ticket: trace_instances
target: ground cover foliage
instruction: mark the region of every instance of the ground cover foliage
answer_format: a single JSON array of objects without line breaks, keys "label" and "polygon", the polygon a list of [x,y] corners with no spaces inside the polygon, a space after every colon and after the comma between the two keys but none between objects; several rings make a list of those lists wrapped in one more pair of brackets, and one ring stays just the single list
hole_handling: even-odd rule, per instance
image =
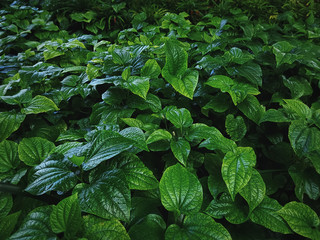
[{"label": "ground cover foliage", "polygon": [[318,1],[287,1],[268,3],[264,1],[166,1],[166,5],[144,4],[139,11],[137,6],[128,1],[87,1],[83,5],[70,1],[23,1],[2,7],[0,24],[0,239],[144,239],[189,240],[266,239],[320,239],[319,203],[320,189],[320,60]]}]

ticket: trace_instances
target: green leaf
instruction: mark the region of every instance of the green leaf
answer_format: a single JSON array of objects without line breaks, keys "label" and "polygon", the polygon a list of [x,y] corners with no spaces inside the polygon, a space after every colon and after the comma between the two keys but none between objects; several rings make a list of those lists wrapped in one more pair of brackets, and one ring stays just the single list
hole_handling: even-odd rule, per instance
[{"label": "green leaf", "polygon": [[235,119],[232,114],[228,114],[230,115],[227,115],[225,123],[226,131],[232,139],[232,140],[236,141],[240,141],[245,135],[247,130],[246,127],[245,123],[242,117],[241,116],[237,116]]},{"label": "green leaf", "polygon": [[115,156],[128,149],[132,146],[133,142],[129,139],[119,134],[119,133],[108,130],[103,130],[97,134],[92,142],[88,144],[89,149],[86,154],[86,158],[83,164],[83,168],[85,171],[90,170],[97,166],[102,162],[107,160]]},{"label": "green leaf", "polygon": [[12,105],[20,105],[26,103],[28,103],[32,98],[32,91],[31,93],[30,89],[22,89],[22,90],[17,93],[17,94],[10,96],[1,96],[0,98],[6,103]]},{"label": "green leaf", "polygon": [[44,52],[43,50],[43,54],[45,61],[52,59],[56,57],[61,56],[65,54],[65,52],[61,50],[47,49]]},{"label": "green leaf", "polygon": [[208,188],[210,192],[214,199],[217,199],[218,195],[223,192],[227,192],[227,188],[225,182],[224,182],[222,177],[221,174],[217,173],[218,174],[209,175],[208,180]]},{"label": "green leaf", "polygon": [[175,157],[179,162],[185,166],[186,166],[188,157],[190,153],[191,148],[189,142],[187,141],[183,138],[180,138],[177,140],[172,139],[170,145],[172,151]]},{"label": "green leaf", "polygon": [[222,168],[221,170],[223,178],[226,184],[230,194],[234,201],[235,196],[243,187],[247,185],[252,175],[253,169],[252,167],[256,165],[256,156],[254,150],[250,147],[238,147],[233,151],[227,152],[223,160]]},{"label": "green leaf", "polygon": [[202,204],[203,196],[203,192],[202,187],[197,177],[188,171],[183,167],[179,164],[170,167],[165,170],[160,181],[159,189],[160,188],[161,201],[164,207],[169,211],[174,211],[183,214],[187,215],[191,214],[196,213],[200,210]]},{"label": "green leaf", "polygon": [[293,48],[294,48],[289,42],[285,41],[281,41],[272,45],[273,49],[273,52],[276,58],[277,67],[279,67],[281,65],[286,63],[291,64],[298,59],[302,57],[298,55],[290,53]]},{"label": "green leaf", "polygon": [[23,239],[27,240],[31,240],[35,238],[35,236],[40,240],[52,240],[56,239],[56,238],[55,234],[51,231],[50,226],[50,215],[52,211],[52,206],[43,206],[37,208],[30,212],[24,220],[20,227],[9,239],[12,240],[19,240]]},{"label": "green leaf", "polygon": [[307,79],[294,76],[293,76],[289,78],[283,78],[283,84],[290,90],[292,98],[297,99],[303,96],[307,96],[312,94],[313,92],[313,90],[308,80]]},{"label": "green leaf", "polygon": [[0,192],[0,219],[7,215],[10,211],[13,205],[13,200],[11,195],[6,193]]},{"label": "green leaf", "polygon": [[19,145],[18,149],[19,157],[26,165],[31,166],[35,166],[41,163],[49,154],[55,147],[54,143],[43,138],[38,137],[35,137],[31,138],[23,138]]},{"label": "green leaf", "polygon": [[171,133],[166,130],[162,129],[158,129],[156,130],[148,137],[146,142],[148,143],[146,144],[152,144],[150,143],[156,142],[162,140],[168,140],[172,139],[172,137]]},{"label": "green leaf", "polygon": [[239,75],[244,77],[250,82],[256,85],[261,86],[262,86],[262,71],[260,65],[253,63],[246,63],[248,64],[241,65],[241,67],[237,69]]},{"label": "green leaf", "polygon": [[11,234],[14,229],[19,217],[21,212],[20,211],[9,215],[2,218],[0,218],[0,230],[1,234],[0,238],[1,240],[5,240],[9,238]]},{"label": "green leaf", "polygon": [[304,194],[306,193],[310,199],[315,200],[317,200],[320,196],[320,175],[316,173],[313,169],[303,167],[303,166],[296,164],[290,166],[288,171],[291,177],[294,182],[295,188],[295,193],[297,198],[302,202],[304,198]]},{"label": "green leaf", "polygon": [[232,200],[230,195],[226,193],[223,193],[219,199],[215,199],[211,201],[209,205],[205,211],[207,214],[215,218],[219,219],[223,217],[225,217],[227,221],[233,224],[240,224],[246,222],[248,218],[249,209],[246,203],[241,197],[237,197],[233,200]]},{"label": "green leaf", "polygon": [[0,142],[6,139],[14,132],[19,129],[19,128],[21,124],[24,120],[26,116],[26,115],[18,113],[10,112],[0,112]]},{"label": "green leaf", "polygon": [[50,224],[53,231],[53,232],[58,233],[64,232],[64,236],[69,237],[74,236],[81,228],[82,220],[81,216],[81,212],[77,197],[77,193],[67,198],[65,198],[56,205],[58,206],[54,206],[52,212],[50,216]]},{"label": "green leaf", "polygon": [[295,152],[298,156],[305,156],[310,153],[316,150],[319,150],[320,142],[320,132],[317,128],[313,127],[308,127],[304,121],[302,121],[296,120],[291,123],[289,127],[289,131],[288,135],[291,145]]},{"label": "green leaf", "polygon": [[165,43],[165,47],[166,61],[164,68],[162,70],[162,74],[167,81],[169,80],[167,78],[171,77],[171,76],[176,78],[181,79],[182,75],[184,75],[187,69],[188,59],[188,55],[186,51],[180,46],[178,41],[170,39]]},{"label": "green leaf", "polygon": [[123,49],[115,49],[112,53],[113,60],[116,64],[123,65],[127,64],[130,60],[131,58],[130,54],[127,50]]},{"label": "green leaf", "polygon": [[299,100],[293,99],[285,99],[283,100],[287,103],[284,105],[283,106],[284,110],[289,114],[293,114],[297,117],[299,118],[303,118],[310,119],[312,115],[311,109],[305,104]]},{"label": "green leaf", "polygon": [[130,191],[126,182],[126,179],[123,173],[119,170],[111,170],[113,171],[108,171],[103,174],[98,178],[93,180],[90,185],[86,185],[82,188],[78,194],[79,203],[82,211],[93,214],[100,217],[108,219],[113,218],[125,221],[129,221],[130,214],[131,200]]},{"label": "green leaf", "polygon": [[45,96],[37,95],[31,100],[25,108],[21,109],[21,112],[25,114],[36,114],[51,111],[58,111],[59,109],[53,101]]},{"label": "green leaf", "polygon": [[36,195],[41,195],[47,192],[52,191],[60,191],[65,192],[71,189],[75,186],[77,182],[77,178],[76,174],[72,171],[75,166],[68,160],[64,160],[59,156],[55,155],[51,155],[50,157],[34,168],[34,172],[30,180],[30,183],[25,190],[30,193]]},{"label": "green leaf", "polygon": [[211,109],[216,112],[220,113],[224,112],[230,108],[231,104],[231,103],[230,99],[228,95],[223,93],[218,93],[210,98],[210,101],[202,108],[205,110]]},{"label": "green leaf", "polygon": [[274,109],[270,109],[266,111],[262,114],[262,116],[259,122],[259,123],[266,122],[291,122],[291,121],[286,115],[283,110],[284,109],[277,109],[279,110]]},{"label": "green leaf", "polygon": [[134,76],[130,76],[127,81],[127,82],[124,83],[124,86],[130,90],[133,93],[141,97],[146,100],[147,94],[150,87],[149,80],[149,78],[147,77]]},{"label": "green leaf", "polygon": [[20,163],[17,152],[18,152],[18,144],[14,142],[5,140],[5,141],[0,142],[0,173],[6,172],[17,167],[18,167],[19,163]]},{"label": "green leaf", "polygon": [[143,128],[144,124],[141,120],[133,118],[122,118],[121,120],[129,126],[132,127]]},{"label": "green leaf", "polygon": [[231,86],[235,84],[234,80],[226,76],[222,75],[215,75],[211,77],[210,77],[206,83],[208,85],[214,88],[218,88],[223,92],[229,92],[231,88]]},{"label": "green leaf", "polygon": [[261,176],[257,170],[253,170],[252,175],[247,185],[240,190],[240,194],[247,202],[249,206],[251,212],[262,202],[265,196],[266,192],[266,187],[262,177]]},{"label": "green leaf", "polygon": [[210,150],[220,150],[224,153],[231,151],[237,147],[236,143],[230,139],[224,137],[219,131],[217,133],[215,130],[215,133],[209,136],[209,138],[202,142],[199,146],[200,148],[203,147],[204,147]]},{"label": "green leaf", "polygon": [[186,216],[183,223],[181,227],[175,224],[170,225],[167,230],[165,234],[165,240],[192,240],[196,239],[207,240],[230,240],[232,239],[228,231],[224,228],[222,224],[215,222],[211,217],[206,215],[202,213],[197,213],[197,214]]},{"label": "green leaf", "polygon": [[179,109],[173,108],[166,112],[166,117],[176,128],[189,127],[192,125],[193,121],[190,113],[187,109],[183,108]]},{"label": "green leaf", "polygon": [[126,230],[119,220],[114,219],[108,220],[101,219],[91,215],[86,215],[88,216],[84,216],[85,228],[85,235],[88,239],[93,240],[109,240],[113,239],[122,240],[130,240],[130,238],[126,231]]},{"label": "green leaf", "polygon": [[262,117],[265,111],[265,107],[260,104],[257,98],[251,95],[248,95],[244,101],[239,104],[237,106],[240,111],[247,117],[251,120],[258,124],[259,124],[260,120]]},{"label": "green leaf", "polygon": [[101,72],[101,68],[98,67],[92,64],[88,64],[86,68],[86,72],[89,79],[90,80],[91,80],[98,77],[102,75]]},{"label": "green leaf", "polygon": [[143,132],[140,128],[134,127],[129,127],[127,128],[126,128],[121,131],[120,130],[120,134],[126,138],[131,140],[134,146],[135,146],[146,151],[148,151],[148,148],[146,142],[145,136]]},{"label": "green leaf", "polygon": [[282,208],[277,212],[288,224],[292,230],[298,234],[311,239],[314,240],[320,239],[320,233],[319,228],[320,222],[319,218],[315,212],[307,205],[303,203],[299,203],[294,201],[288,203]]},{"label": "green leaf", "polygon": [[108,165],[112,169],[120,169],[124,172],[126,180],[130,189],[143,190],[147,190],[154,189],[158,187],[158,181],[153,174],[151,170],[149,170],[139,158],[135,155],[131,153],[124,153],[111,160]]},{"label": "green leaf", "polygon": [[142,68],[141,71],[141,76],[143,77],[147,77],[151,79],[154,78],[158,78],[161,72],[161,69],[159,65],[155,59],[149,59]]},{"label": "green leaf", "polygon": [[290,228],[287,223],[283,220],[277,212],[277,211],[281,209],[282,207],[276,200],[265,196],[263,200],[253,211],[250,216],[250,219],[255,223],[263,226],[275,232],[286,234],[292,233],[291,229]]},{"label": "green leaf", "polygon": [[148,215],[141,219],[136,223],[129,229],[128,233],[131,239],[132,240],[150,239],[155,240],[162,240],[164,239],[164,235],[166,228],[166,224],[162,218],[161,216],[154,214],[148,214]]}]

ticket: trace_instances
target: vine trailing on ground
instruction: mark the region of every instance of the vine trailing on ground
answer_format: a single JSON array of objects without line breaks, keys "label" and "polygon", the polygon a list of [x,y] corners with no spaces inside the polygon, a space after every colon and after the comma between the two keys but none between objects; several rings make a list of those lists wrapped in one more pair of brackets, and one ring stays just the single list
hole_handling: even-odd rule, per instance
[{"label": "vine trailing on ground", "polygon": [[[60,13],[53,18],[50,12],[32,7],[13,4],[1,11],[0,54],[0,223],[1,239],[130,239],[203,240],[252,239],[320,239],[319,203],[320,189],[320,74],[319,19],[311,13],[305,21],[297,20],[292,12],[279,13],[269,21],[247,17],[247,12],[237,8],[228,9],[227,18],[216,16],[214,8],[196,16],[184,12],[177,14],[159,8],[159,18],[151,20],[149,14],[134,12],[129,28],[119,28],[130,24],[125,22],[108,26],[108,19],[99,17],[95,11]],[[111,16],[130,18],[125,3],[113,2]],[[75,26],[79,26],[78,32],[70,31]]]}]

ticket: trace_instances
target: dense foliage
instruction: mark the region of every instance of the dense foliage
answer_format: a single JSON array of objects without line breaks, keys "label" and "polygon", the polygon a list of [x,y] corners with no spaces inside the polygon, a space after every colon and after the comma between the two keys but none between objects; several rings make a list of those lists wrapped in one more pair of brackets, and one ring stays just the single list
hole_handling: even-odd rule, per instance
[{"label": "dense foliage", "polygon": [[[320,4],[316,1],[216,1],[164,1],[162,6],[153,1],[144,4],[140,1],[96,1],[55,1],[19,1],[7,6],[0,13],[0,239],[132,239],[173,240],[284,239],[320,239],[320,128],[320,22],[317,12]],[[137,7],[140,2],[142,11]]]}]

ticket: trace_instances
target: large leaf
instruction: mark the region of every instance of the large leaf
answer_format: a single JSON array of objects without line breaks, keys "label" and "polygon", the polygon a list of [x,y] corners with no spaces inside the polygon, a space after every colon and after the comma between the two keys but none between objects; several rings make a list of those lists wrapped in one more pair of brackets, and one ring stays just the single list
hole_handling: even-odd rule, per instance
[{"label": "large leaf", "polygon": [[288,114],[292,114],[297,118],[307,118],[307,119],[311,118],[312,114],[311,109],[305,104],[299,100],[293,99],[286,99],[284,100],[286,104],[284,105],[283,106],[285,110]]},{"label": "large leaf", "polygon": [[285,234],[292,233],[291,229],[290,228],[287,223],[283,220],[277,212],[277,211],[281,209],[282,207],[276,200],[265,196],[263,200],[253,211],[250,216],[250,219],[255,223],[263,226],[275,232],[279,232]]},{"label": "large leaf", "polygon": [[18,166],[20,162],[18,156],[18,144],[14,142],[6,140],[1,142],[0,143],[0,173],[2,172],[6,172],[12,169],[14,169]]},{"label": "large leaf", "polygon": [[296,99],[302,97],[302,96],[311,95],[313,92],[313,90],[308,80],[307,79],[295,76],[293,76],[289,78],[283,78],[283,84],[290,90],[292,98]]},{"label": "large leaf", "polygon": [[126,231],[126,230],[119,220],[113,219],[109,220],[105,220],[91,215],[86,215],[88,216],[84,216],[85,228],[85,237],[86,237],[91,240],[109,240],[113,239],[122,240],[130,240],[130,238]]},{"label": "large leaf", "polygon": [[40,195],[50,191],[58,191],[65,192],[71,189],[75,186],[77,182],[77,178],[76,174],[73,170],[74,166],[69,160],[63,160],[60,156],[56,155],[51,155],[50,157],[34,168],[34,172],[32,175],[30,183],[25,190],[32,194],[36,195]]},{"label": "large leaf", "polygon": [[108,219],[113,218],[120,219],[118,220],[128,221],[130,216],[131,198],[130,191],[128,185],[127,185],[125,176],[122,171],[118,170],[111,170],[113,171],[108,171],[103,174],[98,178],[93,180],[89,185],[85,185],[79,192],[78,197],[80,204],[81,210],[85,212],[93,214],[100,217]]},{"label": "large leaf", "polygon": [[150,239],[155,240],[163,240],[166,227],[166,223],[164,221],[161,216],[154,214],[150,214],[140,220],[136,223],[129,229],[128,233],[131,239],[132,240]]},{"label": "large leaf", "polygon": [[75,235],[81,228],[82,220],[81,216],[81,212],[77,197],[77,193],[67,198],[65,198],[56,205],[58,206],[54,206],[52,212],[50,216],[50,224],[53,231],[53,232],[58,233],[64,232],[64,235],[70,237]]},{"label": "large leaf", "polygon": [[222,172],[222,176],[227,186],[231,196],[233,200],[236,194],[245,186],[246,186],[250,179],[253,171],[253,167],[256,163],[256,157],[255,153],[253,149],[249,147],[239,147],[232,151],[228,152],[224,157],[221,171]]},{"label": "large leaf", "polygon": [[307,205],[303,203],[299,203],[294,201],[289,203],[288,203],[282,208],[277,212],[281,217],[285,219],[285,220],[293,231],[305,237],[315,240],[320,239],[320,233],[319,228],[320,222],[319,218],[315,212]]},{"label": "large leaf", "polygon": [[180,138],[177,140],[172,139],[170,145],[172,151],[175,157],[179,162],[185,166],[187,165],[187,160],[190,153],[191,148],[189,142],[187,141],[183,138]]},{"label": "large leaf", "polygon": [[156,130],[148,137],[146,142],[148,143],[146,144],[152,144],[150,143],[156,142],[162,140],[168,140],[172,139],[172,137],[171,133],[166,130],[162,129],[158,129]]},{"label": "large leaf", "polygon": [[238,70],[238,74],[244,77],[250,82],[256,85],[261,86],[262,86],[262,72],[261,68],[258,64],[252,63],[248,63],[241,66],[241,67],[236,70]]},{"label": "large leaf", "polygon": [[26,115],[18,113],[12,112],[0,112],[0,142],[6,139],[14,132],[19,129],[19,128],[21,124],[24,120],[26,116]]},{"label": "large leaf", "polygon": [[317,128],[313,127],[308,127],[308,126],[305,122],[300,120],[296,120],[291,123],[289,127],[289,131],[288,135],[291,145],[295,152],[298,156],[305,156],[310,153],[316,150],[319,150],[320,146],[320,132]]},{"label": "large leaf", "polygon": [[192,240],[196,239],[207,240],[230,240],[232,239],[228,231],[224,228],[222,224],[216,222],[209,216],[202,213],[196,213],[198,214],[191,215],[186,217],[181,227],[175,224],[170,225],[167,230],[165,234],[165,240]]},{"label": "large leaf", "polygon": [[241,116],[237,116],[235,119],[232,114],[228,114],[230,115],[227,115],[225,123],[226,131],[232,139],[232,140],[236,141],[240,141],[245,135],[247,130],[246,127],[245,123],[242,117]]},{"label": "large leaf", "polygon": [[162,71],[162,76],[163,74],[165,79],[170,76],[175,77],[179,79],[180,78],[181,80],[182,75],[186,72],[187,68],[188,60],[188,55],[186,51],[180,46],[179,47],[179,42],[174,40],[169,40],[165,43],[166,63]]},{"label": "large leaf", "polygon": [[12,240],[19,240],[23,239],[27,240],[31,240],[35,238],[35,236],[40,240],[53,240],[57,239],[57,238],[50,228],[50,215],[52,211],[52,206],[42,206],[44,207],[39,207],[30,212],[24,220],[20,227],[9,239]]},{"label": "large leaf", "polygon": [[130,76],[126,82],[124,84],[126,88],[127,88],[133,93],[143,98],[144,99],[146,99],[148,91],[150,86],[149,82],[149,78],[147,77],[134,76]]},{"label": "large leaf", "polygon": [[276,58],[277,67],[279,67],[281,65],[286,63],[291,64],[296,60],[302,57],[296,54],[290,53],[293,48],[294,48],[289,42],[285,41],[281,41],[272,45],[273,49],[273,52]]},{"label": "large leaf", "polygon": [[154,189],[158,187],[158,180],[154,176],[151,170],[149,170],[137,156],[131,153],[124,153],[115,158],[110,161],[108,165],[112,169],[120,169],[124,172],[126,180],[128,184],[130,189],[147,190]]},{"label": "large leaf", "polygon": [[21,109],[21,112],[25,114],[36,114],[51,111],[58,111],[59,109],[53,101],[45,96],[37,95],[31,100],[25,108]]},{"label": "large leaf", "polygon": [[41,163],[55,147],[54,143],[43,138],[38,137],[35,137],[31,138],[24,138],[19,144],[19,145],[18,149],[19,157],[26,165],[31,166],[35,166]]},{"label": "large leaf", "polygon": [[190,113],[187,109],[183,108],[179,109],[173,108],[166,112],[166,118],[177,128],[188,127],[192,125],[193,121]]},{"label": "large leaf", "polygon": [[122,152],[131,148],[133,142],[132,141],[116,132],[108,130],[103,131],[99,132],[92,142],[88,144],[89,149],[87,152],[85,161],[83,164],[83,169],[88,170],[92,169],[98,165],[102,162],[107,160],[121,153]]},{"label": "large leaf", "polygon": [[189,172],[183,167],[179,163],[166,169],[160,181],[159,189],[160,188],[161,201],[164,207],[169,211],[174,211],[185,215],[196,213],[200,210],[202,204],[203,196],[203,192],[202,187],[199,181],[196,176]]},{"label": "large leaf", "polygon": [[257,98],[251,95],[248,95],[244,101],[239,104],[238,105],[239,110],[247,117],[251,120],[258,124],[260,123],[260,119],[261,119],[265,111],[265,107],[261,105]]},{"label": "large leaf", "polygon": [[220,197],[219,199],[215,199],[211,201],[205,212],[209,215],[215,218],[219,219],[223,217],[225,217],[227,221],[228,221],[233,224],[240,224],[246,222],[248,218],[249,209],[245,201],[240,197],[238,197],[234,200],[232,200],[230,195],[226,193],[223,193]]},{"label": "large leaf", "polygon": [[132,144],[137,147],[146,151],[148,151],[148,149],[144,133],[143,132],[140,128],[134,127],[128,127],[130,128],[126,128],[121,131],[120,130],[120,134],[130,140],[132,140]]},{"label": "large leaf", "polygon": [[28,89],[22,89],[22,90],[17,93],[17,94],[10,96],[1,96],[0,98],[5,102],[8,104],[13,105],[20,105],[26,103],[28,103],[32,98],[32,92]]},{"label": "large leaf", "polygon": [[266,191],[266,187],[264,182],[261,176],[258,171],[254,170],[250,179],[246,186],[244,187],[240,190],[240,194],[247,202],[249,206],[251,212],[262,202],[265,196]]}]

